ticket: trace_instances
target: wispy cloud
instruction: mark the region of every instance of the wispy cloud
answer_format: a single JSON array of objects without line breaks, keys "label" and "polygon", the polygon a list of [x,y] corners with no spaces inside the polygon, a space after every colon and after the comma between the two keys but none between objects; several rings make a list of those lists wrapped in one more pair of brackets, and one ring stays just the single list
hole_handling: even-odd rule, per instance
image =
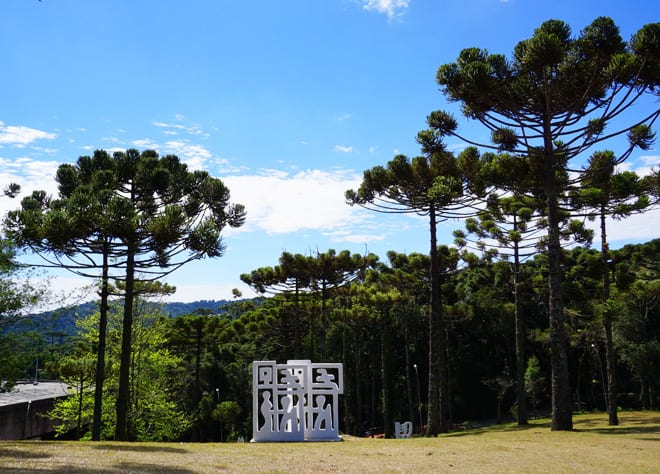
[{"label": "wispy cloud", "polygon": [[331,232],[325,232],[324,235],[330,238],[330,240],[337,242],[344,242],[356,244],[367,244],[374,242],[384,241],[386,238],[386,234],[380,229],[375,229],[371,232],[355,232],[354,229],[346,228],[341,228]]},{"label": "wispy cloud", "polygon": [[334,148],[335,151],[345,153],[349,153],[353,151],[353,147],[351,146],[336,145]]},{"label": "wispy cloud", "polygon": [[209,133],[205,132],[199,125],[189,125],[185,123],[185,117],[179,114],[175,115],[175,122],[173,123],[161,121],[155,121],[151,124],[159,128],[164,128],[163,133],[169,135],[176,135],[183,132],[193,136],[202,137],[208,137]]},{"label": "wispy cloud", "polygon": [[340,122],[342,122],[350,119],[351,117],[352,119],[352,114],[350,113],[344,113],[340,115],[336,117],[335,116],[335,121]]},{"label": "wispy cloud", "polygon": [[409,6],[411,0],[362,0],[363,8],[368,11],[375,11],[379,13],[387,15],[389,19],[401,16]]},{"label": "wispy cloud", "polygon": [[639,160],[647,166],[660,166],[660,156],[658,155],[644,155],[639,158]]},{"label": "wispy cloud", "polygon": [[56,134],[47,132],[24,126],[15,126],[9,125],[5,126],[4,122],[0,122],[0,144],[8,144],[18,146],[24,146],[37,140],[46,139],[56,139]]},{"label": "wispy cloud", "polygon": [[148,138],[144,139],[140,139],[134,140],[131,142],[133,146],[137,147],[144,150],[145,149],[157,149],[158,145],[152,140]]}]

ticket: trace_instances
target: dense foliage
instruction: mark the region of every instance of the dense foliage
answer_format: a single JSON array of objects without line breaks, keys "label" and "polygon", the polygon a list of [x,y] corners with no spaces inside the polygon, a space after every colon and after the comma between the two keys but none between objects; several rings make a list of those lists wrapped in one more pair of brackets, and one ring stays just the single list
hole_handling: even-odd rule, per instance
[{"label": "dense foliage", "polygon": [[[391,433],[394,421],[413,420],[417,433],[426,420],[428,355],[428,255],[389,253],[388,263],[380,263],[350,284],[334,289],[324,303],[320,294],[308,290],[297,302],[300,317],[296,320],[291,293],[283,291],[264,299],[235,301],[219,312],[201,309],[192,315],[169,317],[140,301],[133,336],[132,391],[130,417],[137,439],[231,440],[251,435],[252,398],[250,364],[255,360],[289,360],[297,349],[290,344],[297,332],[301,333],[301,352],[308,355],[316,343],[308,331],[324,307],[327,314],[327,352],[322,361],[343,361],[346,392],[341,398],[340,419],[342,432],[360,435],[376,432]],[[483,419],[503,420],[516,415],[515,374],[515,330],[513,300],[513,268],[510,262],[472,256],[467,262],[446,269],[443,287],[450,426]],[[619,409],[658,409],[660,354],[660,239],[643,244],[629,245],[611,252],[612,296],[609,303],[618,355]],[[607,396],[604,377],[604,336],[601,329],[602,305],[598,296],[602,288],[600,251],[578,246],[564,252],[569,368],[575,411],[606,410]],[[79,317],[77,335],[67,338],[51,338],[35,332],[14,337],[38,338],[43,367],[41,374],[62,377],[75,387],[74,395],[56,409],[57,417],[66,420],[61,429],[71,435],[78,431],[79,387],[83,389],[81,437],[89,436],[93,392],[90,387],[91,374],[84,361],[93,360],[98,316]],[[547,257],[540,255],[521,263],[520,291],[526,327],[525,347],[528,358],[524,385],[532,417],[550,412],[550,353],[547,315]],[[113,438],[112,396],[116,396],[121,309],[111,310],[108,338],[108,360],[103,437]]]}]

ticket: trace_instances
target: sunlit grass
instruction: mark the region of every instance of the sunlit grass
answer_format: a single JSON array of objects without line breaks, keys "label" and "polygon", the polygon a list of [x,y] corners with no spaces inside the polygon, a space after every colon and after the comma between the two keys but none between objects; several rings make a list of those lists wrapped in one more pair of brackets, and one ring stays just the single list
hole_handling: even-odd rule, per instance
[{"label": "sunlit grass", "polygon": [[345,437],[345,442],[325,443],[236,443],[232,444],[77,442],[60,442],[16,441],[0,443],[0,472],[145,472],[149,473],[224,472],[304,472],[313,473],[336,472],[468,472],[472,473],[527,472],[655,473],[660,471],[660,412],[626,412],[620,414],[620,426],[608,427],[606,413],[574,416],[575,431],[569,432],[551,432],[549,420],[536,420],[526,427],[509,424],[456,432],[433,438],[417,438],[410,440],[392,440]]}]

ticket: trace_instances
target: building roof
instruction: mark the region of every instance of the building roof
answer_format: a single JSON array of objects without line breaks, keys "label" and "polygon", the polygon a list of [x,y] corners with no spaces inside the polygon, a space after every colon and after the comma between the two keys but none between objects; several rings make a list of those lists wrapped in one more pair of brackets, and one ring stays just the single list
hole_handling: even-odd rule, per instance
[{"label": "building roof", "polygon": [[37,382],[29,381],[18,381],[11,392],[0,393],[0,407],[29,402],[37,400],[56,398],[64,396],[70,395],[69,385],[63,382],[53,381],[41,381]]}]

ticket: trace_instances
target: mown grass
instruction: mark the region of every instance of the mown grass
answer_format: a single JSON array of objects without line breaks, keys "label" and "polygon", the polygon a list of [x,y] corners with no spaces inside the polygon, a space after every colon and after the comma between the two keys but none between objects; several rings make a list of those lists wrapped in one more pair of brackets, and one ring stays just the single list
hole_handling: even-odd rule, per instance
[{"label": "mown grass", "polygon": [[141,472],[146,473],[207,473],[226,472],[311,473],[346,472],[421,473],[439,472],[498,473],[524,472],[535,473],[660,473],[660,412],[626,412],[620,414],[620,426],[608,427],[606,414],[578,415],[574,417],[575,430],[571,432],[551,432],[549,420],[537,420],[522,428],[514,424],[500,425],[451,433],[434,438],[417,438],[410,440],[392,440],[345,437],[345,442],[327,443],[237,443],[230,444],[81,442],[12,441],[0,443],[0,472],[54,472],[65,473],[86,472],[109,473]]}]

